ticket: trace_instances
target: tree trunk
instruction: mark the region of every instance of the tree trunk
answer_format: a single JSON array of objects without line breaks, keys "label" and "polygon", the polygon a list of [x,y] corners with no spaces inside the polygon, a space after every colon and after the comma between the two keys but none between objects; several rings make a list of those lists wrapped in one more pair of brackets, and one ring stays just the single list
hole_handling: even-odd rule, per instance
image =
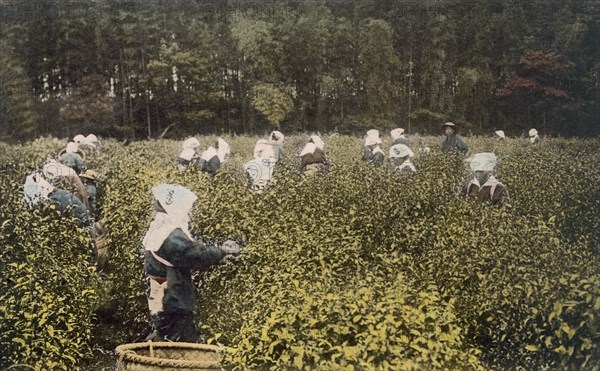
[{"label": "tree trunk", "polygon": [[[151,138],[152,132],[150,111],[148,97],[148,90],[146,86],[144,89],[144,96],[146,112],[147,120],[147,128],[148,138]],[[145,64],[145,60],[143,52],[141,53],[142,65],[142,72],[145,77],[146,75]]]},{"label": "tree trunk", "polygon": [[122,105],[122,122],[123,126],[127,126],[127,112],[126,95],[125,78],[126,80],[124,69],[123,50],[120,46],[119,51],[119,69],[121,76],[121,93],[122,97],[121,101]]}]

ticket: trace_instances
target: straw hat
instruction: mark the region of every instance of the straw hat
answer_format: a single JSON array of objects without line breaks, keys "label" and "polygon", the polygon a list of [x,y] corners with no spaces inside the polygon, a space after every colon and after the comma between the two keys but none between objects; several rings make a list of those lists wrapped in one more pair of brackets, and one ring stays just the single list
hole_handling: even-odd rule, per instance
[{"label": "straw hat", "polygon": [[95,181],[99,180],[98,178],[98,174],[96,171],[88,169],[81,175],[79,176],[81,177]]}]

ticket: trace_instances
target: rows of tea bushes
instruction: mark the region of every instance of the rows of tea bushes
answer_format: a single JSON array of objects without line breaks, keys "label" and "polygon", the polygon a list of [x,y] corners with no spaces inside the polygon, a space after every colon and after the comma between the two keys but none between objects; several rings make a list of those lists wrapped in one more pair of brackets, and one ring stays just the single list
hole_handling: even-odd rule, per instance
[{"label": "rows of tea bushes", "polygon": [[37,141],[20,147],[0,144],[0,368],[5,369],[9,366],[14,366],[18,369],[72,369],[92,353],[92,338],[94,311],[99,302],[102,289],[101,280],[94,265],[90,237],[72,218],[59,219],[57,209],[53,206],[43,207],[29,212],[24,206],[22,189],[26,174],[33,170],[61,142],[51,139]]},{"label": "rows of tea bushes", "polygon": [[[2,366],[21,363],[40,368],[67,368],[93,358],[91,349],[140,340],[149,332],[140,249],[141,240],[152,217],[150,188],[163,182],[181,183],[199,195],[193,215],[193,233],[207,241],[224,237],[240,237],[248,243],[244,255],[233,264],[213,268],[198,275],[198,320],[209,342],[227,345],[226,364],[234,368],[303,368],[416,369],[600,368],[599,348],[600,278],[598,251],[600,221],[599,160],[600,141],[593,139],[546,139],[537,147],[516,139],[466,138],[472,152],[495,151],[501,159],[497,174],[510,190],[511,204],[500,209],[475,204],[458,196],[467,171],[462,158],[439,153],[440,138],[420,138],[419,142],[432,148],[431,154],[416,157],[417,175],[392,175],[389,166],[375,167],[360,162],[361,139],[347,136],[324,136],[331,165],[328,178],[302,178],[297,171],[297,154],[308,136],[286,138],[283,161],[277,167],[275,185],[260,195],[248,189],[241,165],[251,158],[255,137],[226,137],[232,148],[231,160],[214,179],[192,170],[180,171],[176,168],[177,142],[168,140],[135,142],[127,146],[106,140],[100,151],[88,154],[86,162],[103,176],[100,199],[111,253],[108,268],[100,276],[89,262],[89,238],[71,222],[58,220],[50,207],[28,213],[20,203],[20,188],[28,172],[60,143],[50,137],[20,146],[0,145],[2,172],[0,215],[3,242],[11,247],[0,250],[3,275],[0,308]],[[216,137],[202,137],[201,148],[210,145]],[[43,307],[47,314],[44,321],[37,310]]]}]

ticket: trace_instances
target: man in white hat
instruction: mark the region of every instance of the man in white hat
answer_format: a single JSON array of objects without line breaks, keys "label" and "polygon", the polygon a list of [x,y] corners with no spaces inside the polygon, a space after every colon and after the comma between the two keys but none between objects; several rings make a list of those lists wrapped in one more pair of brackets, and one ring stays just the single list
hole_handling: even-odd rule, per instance
[{"label": "man in white hat", "polygon": [[410,148],[407,145],[399,143],[392,146],[389,151],[390,160],[392,164],[393,171],[400,173],[406,173],[411,174],[416,172],[416,169],[414,165],[411,160],[414,156],[414,154]]},{"label": "man in white hat", "polygon": [[485,204],[492,205],[502,205],[510,202],[509,195],[506,186],[495,177],[495,169],[498,161],[497,156],[493,153],[485,152],[476,154],[467,159],[471,172],[471,178],[463,188],[462,193],[465,196]]},{"label": "man in white hat", "polygon": [[368,163],[372,163],[379,166],[383,163],[384,158],[384,154],[380,147],[382,142],[379,136],[379,132],[374,129],[368,131],[365,139],[362,159]]},{"label": "man in white hat", "polygon": [[299,155],[301,163],[300,164],[300,170],[302,174],[307,175],[326,174],[328,169],[328,163],[325,156],[324,149],[324,143],[318,135],[312,135],[308,142],[302,150]]},{"label": "man in white hat", "polygon": [[445,153],[457,152],[462,155],[466,155],[468,151],[468,147],[462,138],[458,134],[458,129],[457,125],[451,122],[446,122],[443,126],[445,133],[445,138],[442,144],[442,152]]},{"label": "man in white hat", "polygon": [[153,188],[154,206],[156,213],[142,242],[144,253],[144,268],[149,280],[150,292],[148,296],[149,310],[154,319],[155,332],[153,340],[164,341],[195,342],[199,337],[199,331],[195,322],[196,309],[195,300],[195,289],[192,279],[192,271],[207,268],[241,252],[241,246],[231,239],[218,246],[205,245],[202,241],[194,239],[189,231],[190,215],[197,196],[189,189],[177,184],[162,184]]},{"label": "man in white hat", "polygon": [[529,130],[529,140],[531,144],[536,144],[540,142],[540,138],[538,132],[535,128],[533,128]]}]

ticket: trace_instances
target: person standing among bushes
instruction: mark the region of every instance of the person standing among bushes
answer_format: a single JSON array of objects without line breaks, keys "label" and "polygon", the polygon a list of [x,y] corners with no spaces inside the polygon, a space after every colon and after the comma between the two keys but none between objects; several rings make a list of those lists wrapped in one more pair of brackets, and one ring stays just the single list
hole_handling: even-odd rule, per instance
[{"label": "person standing among bushes", "polygon": [[362,159],[368,163],[372,163],[378,166],[382,164],[384,159],[384,154],[380,147],[382,142],[379,136],[378,130],[373,129],[368,131],[365,139]]},{"label": "person standing among bushes", "polygon": [[197,154],[196,149],[200,144],[198,140],[194,137],[186,139],[181,146],[181,150],[178,156],[178,167],[182,170],[188,167],[195,159]]},{"label": "person standing among bushes", "polygon": [[241,252],[241,246],[233,240],[228,240],[219,246],[210,246],[193,238],[189,230],[190,215],[197,196],[189,189],[177,184],[162,184],[153,188],[154,206],[156,213],[142,242],[144,253],[144,268],[148,278],[150,289],[148,304],[150,313],[153,317],[155,329],[154,340],[165,341],[194,342],[198,340],[200,334],[195,321],[196,310],[195,293],[192,277],[192,271],[206,268],[219,263]]},{"label": "person standing among bushes", "polygon": [[505,185],[495,177],[495,172],[498,161],[497,156],[493,153],[485,152],[476,154],[467,159],[471,172],[470,179],[462,189],[462,195],[482,203],[490,205],[502,205],[510,202],[508,191]]},{"label": "person standing among bushes", "polygon": [[537,144],[540,142],[540,138],[538,132],[535,128],[533,128],[528,131],[529,136],[529,140],[531,144]]},{"label": "person standing among bushes", "polygon": [[88,210],[90,209],[89,198],[86,187],[74,169],[52,159],[49,159],[44,165],[42,169],[43,176],[55,186],[55,187],[64,189],[75,195],[84,205]]},{"label": "person standing among bushes", "polygon": [[83,171],[84,165],[84,154],[79,148],[78,144],[74,142],[68,143],[64,149],[59,152],[59,162],[75,170],[76,173],[79,174]]},{"label": "person standing among bushes", "polygon": [[219,158],[217,150],[214,146],[211,146],[201,154],[199,159],[198,166],[200,170],[211,175],[215,175],[219,170],[221,166],[221,162]]},{"label": "person standing among bushes", "polygon": [[390,131],[390,135],[392,139],[393,140],[392,145],[393,146],[397,144],[403,144],[407,146],[409,145],[409,141],[407,137],[404,135],[404,131],[406,131],[402,128],[397,128]]},{"label": "person standing among bushes", "polygon": [[313,176],[317,174],[325,175],[328,170],[328,163],[325,156],[324,149],[324,143],[318,135],[312,135],[308,142],[302,150],[299,155],[301,163],[300,164],[300,170],[303,175]]},{"label": "person standing among bushes", "polygon": [[272,131],[269,137],[269,140],[273,148],[273,150],[276,161],[279,161],[282,155],[283,150],[284,136],[280,131]]},{"label": "person standing among bushes", "polygon": [[458,134],[458,127],[454,123],[450,122],[446,122],[443,126],[445,131],[445,138],[442,144],[442,153],[450,153],[455,151],[462,155],[466,155],[468,151],[468,147],[462,138]]},{"label": "person standing among bushes", "polygon": [[228,143],[224,140],[219,137],[216,143],[201,154],[199,163],[198,165],[201,171],[205,172],[211,175],[216,175],[222,166],[228,161],[230,154],[230,147]]},{"label": "person standing among bushes", "polygon": [[407,145],[398,143],[392,146],[389,151],[389,155],[391,163],[392,163],[393,171],[401,174],[405,173],[412,174],[416,172],[416,169],[411,159],[414,157],[414,153]]},{"label": "person standing among bushes", "polygon": [[264,190],[269,184],[273,175],[275,165],[277,161],[274,145],[265,139],[259,139],[254,148],[254,159],[244,164],[243,167],[251,183],[252,190],[260,191]]},{"label": "person standing among bushes", "polygon": [[32,209],[40,204],[47,203],[53,203],[57,205],[60,215],[70,215],[76,218],[81,225],[86,227],[91,225],[91,220],[86,206],[72,193],[66,190],[58,188],[53,185],[45,179],[41,173],[34,173],[27,176],[24,187],[24,197],[27,207]]},{"label": "person standing among bushes", "polygon": [[92,217],[97,220],[97,197],[98,181],[99,181],[97,172],[88,168],[80,177],[85,187],[86,192],[88,197],[89,211]]}]

